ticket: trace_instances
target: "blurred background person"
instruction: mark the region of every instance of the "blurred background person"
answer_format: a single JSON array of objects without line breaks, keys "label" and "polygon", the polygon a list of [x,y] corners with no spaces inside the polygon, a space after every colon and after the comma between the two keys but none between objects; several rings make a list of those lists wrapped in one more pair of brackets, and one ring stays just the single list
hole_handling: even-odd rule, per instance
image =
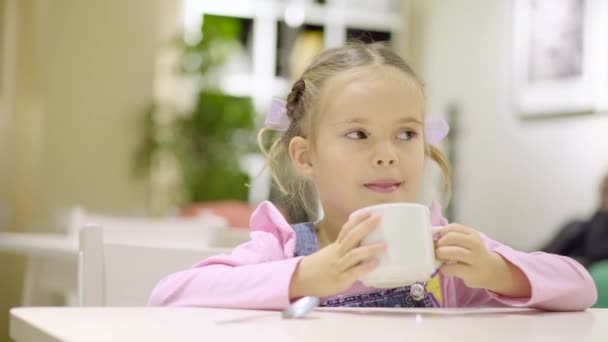
[{"label": "blurred background person", "polygon": [[608,173],[606,173],[601,183],[599,190],[599,204],[597,209],[592,216],[585,220],[576,220],[568,223],[561,228],[558,233],[543,249],[543,251],[572,257],[576,259],[584,265],[589,266],[596,262],[608,259]]}]

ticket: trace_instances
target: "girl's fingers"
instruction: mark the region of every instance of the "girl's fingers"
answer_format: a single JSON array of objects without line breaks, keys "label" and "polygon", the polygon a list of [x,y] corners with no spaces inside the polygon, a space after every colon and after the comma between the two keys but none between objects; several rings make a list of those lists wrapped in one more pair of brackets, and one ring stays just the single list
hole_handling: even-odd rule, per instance
[{"label": "girl's fingers", "polygon": [[477,245],[476,240],[472,238],[472,235],[464,234],[460,232],[452,231],[447,233],[440,238],[436,242],[436,247],[447,246],[457,246],[462,247],[471,251],[476,249]]},{"label": "girl's fingers", "polygon": [[461,247],[455,246],[441,246],[443,247],[438,247],[435,251],[436,258],[442,261],[453,261],[462,263],[467,264],[472,264],[474,260],[473,259],[473,253],[469,250]]},{"label": "girl's fingers", "polygon": [[354,267],[353,267],[344,273],[344,279],[350,283],[353,283],[375,269],[379,265],[379,261],[376,259],[371,259],[371,260],[361,263]]},{"label": "girl's fingers", "polygon": [[447,263],[449,264],[444,264],[440,267],[440,271],[443,275],[457,277],[461,279],[467,279],[468,276],[472,268],[468,265],[460,263]]},{"label": "girl's fingers", "polygon": [[358,264],[363,263],[383,254],[387,248],[386,244],[382,243],[370,245],[368,246],[364,246],[353,249],[349,252],[343,257],[341,259],[339,263],[339,271],[344,272],[348,270]]},{"label": "girl's fingers", "polygon": [[373,214],[361,222],[346,233],[341,243],[341,255],[344,255],[354,248],[359,246],[361,242],[372,230],[376,229],[382,218],[378,215]]},{"label": "girl's fingers", "polygon": [[440,235],[443,236],[451,232],[456,232],[468,235],[468,234],[472,234],[476,232],[474,229],[464,226],[460,224],[448,224],[439,230]]},{"label": "girl's fingers", "polygon": [[338,242],[342,242],[342,241],[347,234],[356,226],[370,217],[372,213],[369,211],[364,211],[351,216],[349,219],[344,225],[341,230],[338,236],[336,241]]}]

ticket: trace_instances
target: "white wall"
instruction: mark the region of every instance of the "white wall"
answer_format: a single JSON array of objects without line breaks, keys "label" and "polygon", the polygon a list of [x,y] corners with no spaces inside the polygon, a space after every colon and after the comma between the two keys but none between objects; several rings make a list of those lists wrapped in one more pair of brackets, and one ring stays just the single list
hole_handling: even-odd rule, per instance
[{"label": "white wall", "polygon": [[414,0],[411,9],[409,58],[426,82],[430,112],[444,111],[448,103],[455,103],[460,107],[461,116],[458,146],[459,161],[456,167],[455,219],[516,248],[534,249],[551,237],[561,224],[573,217],[589,215],[597,204],[598,184],[603,173],[608,171],[608,114],[562,117],[532,121],[520,119],[514,111],[511,101],[511,1],[505,0]]},{"label": "white wall", "polygon": [[[10,186],[8,181],[9,175],[8,171],[10,158],[12,151],[10,147],[12,142],[11,135],[11,117],[7,114],[13,110],[14,77],[14,73],[16,57],[16,43],[15,38],[11,39],[16,31],[17,27],[17,23],[16,19],[12,14],[16,12],[17,6],[16,0],[0,0],[0,189],[6,189]],[[0,231],[6,230],[9,219],[9,195],[7,191],[0,191]]]},{"label": "white wall", "polygon": [[[14,106],[0,117],[0,133],[9,132],[0,139],[0,171],[0,201],[11,209],[10,221],[0,223],[4,228],[14,231],[52,230],[52,215],[55,210],[81,204],[95,212],[133,213],[145,210],[148,203],[146,182],[129,178],[133,152],[138,140],[138,118],[155,96],[155,62],[158,52],[167,46],[167,30],[177,12],[178,1],[120,0],[0,0],[0,6],[10,3],[18,8],[19,15],[16,19],[14,78],[16,83],[10,89],[14,96]],[[24,259],[3,253],[0,257],[0,278],[2,282],[0,294],[0,341],[7,339],[8,309],[18,304]]]},{"label": "white wall", "polygon": [[147,209],[148,199],[145,181],[130,178],[131,164],[134,150],[139,140],[139,121],[142,113],[154,98],[155,60],[158,50],[167,44],[158,37],[160,17],[167,15],[161,11],[160,1],[136,0],[81,1],[61,0],[50,2],[42,0],[19,1],[14,94],[14,109],[6,114],[2,122],[10,122],[10,136],[5,137],[7,153],[0,164],[3,179],[0,183],[0,200],[6,201],[11,211],[11,219],[8,225],[11,230],[49,230],[52,216],[57,210],[80,204],[95,211],[122,213],[142,212]]},{"label": "white wall", "polygon": [[47,31],[48,43],[42,69],[45,117],[43,158],[42,193],[46,194],[44,203],[50,210],[80,202],[88,207],[116,211],[145,209],[146,205],[142,185],[129,178],[132,157],[139,135],[138,118],[152,100],[154,75],[155,29],[155,3],[147,1],[67,1],[54,2],[48,8]]}]

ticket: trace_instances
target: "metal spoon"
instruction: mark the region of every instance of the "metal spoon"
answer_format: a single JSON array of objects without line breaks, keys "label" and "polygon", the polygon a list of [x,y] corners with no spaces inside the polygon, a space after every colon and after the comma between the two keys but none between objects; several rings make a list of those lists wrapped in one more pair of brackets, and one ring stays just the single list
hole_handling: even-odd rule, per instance
[{"label": "metal spoon", "polygon": [[304,317],[316,309],[320,304],[320,299],[317,297],[307,296],[299,299],[288,306],[282,311],[282,317],[285,319],[295,319]]}]

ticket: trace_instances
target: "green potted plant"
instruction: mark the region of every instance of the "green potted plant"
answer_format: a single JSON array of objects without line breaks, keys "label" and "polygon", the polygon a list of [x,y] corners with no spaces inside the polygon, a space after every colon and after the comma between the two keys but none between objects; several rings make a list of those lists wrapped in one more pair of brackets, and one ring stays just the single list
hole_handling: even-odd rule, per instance
[{"label": "green potted plant", "polygon": [[143,135],[134,163],[136,174],[142,176],[149,173],[154,166],[156,157],[159,153],[164,152],[175,160],[181,183],[182,205],[189,206],[221,201],[244,203],[248,196],[248,175],[239,166],[244,155],[255,150],[254,122],[255,112],[250,98],[231,96],[220,91],[216,76],[218,70],[225,62],[230,54],[237,52],[241,48],[239,38],[241,31],[240,21],[236,18],[212,16],[204,16],[201,28],[201,39],[195,44],[189,44],[180,38],[177,43],[181,53],[178,71],[197,82],[195,103],[189,111],[177,114],[163,133],[158,121],[155,104],[144,115],[142,129]]}]

